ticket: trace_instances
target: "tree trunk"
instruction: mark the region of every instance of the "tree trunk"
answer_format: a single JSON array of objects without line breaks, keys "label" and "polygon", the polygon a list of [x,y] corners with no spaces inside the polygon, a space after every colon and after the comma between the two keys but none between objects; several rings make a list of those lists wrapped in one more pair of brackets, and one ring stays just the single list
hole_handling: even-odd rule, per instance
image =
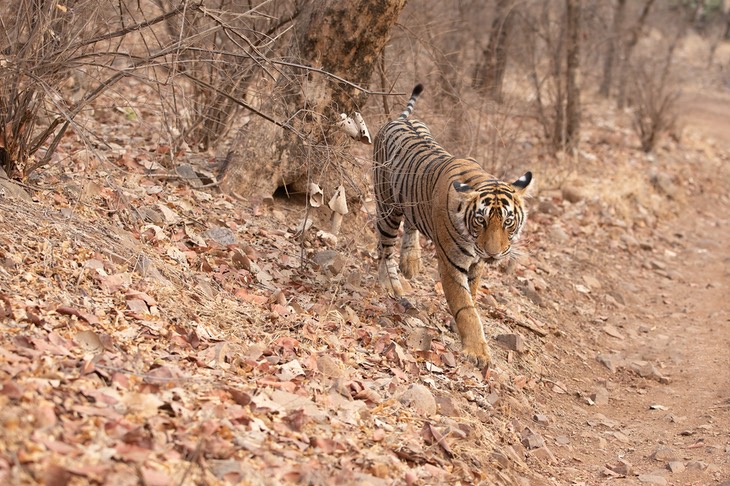
[{"label": "tree trunk", "polygon": [[636,23],[630,31],[628,36],[625,41],[623,49],[623,54],[621,62],[618,86],[617,107],[622,110],[625,105],[626,93],[626,86],[628,79],[629,65],[631,56],[634,48],[638,42],[640,34],[654,0],[646,0],[638,19]]},{"label": "tree trunk", "polygon": [[565,147],[573,147],[577,146],[579,140],[580,124],[580,90],[578,86],[577,81],[579,67],[580,23],[581,8],[580,0],[566,0],[567,35],[566,64],[566,128]]},{"label": "tree trunk", "polygon": [[283,187],[290,191],[304,192],[309,182],[317,182],[327,191],[343,183],[350,186],[349,196],[366,191],[366,172],[355,162],[347,149],[348,139],[336,126],[340,113],[351,114],[365,103],[368,94],[354,86],[367,87],[391,29],[405,5],[405,0],[325,0],[305,3],[297,21],[285,63],[273,63],[266,72],[271,76],[276,73],[274,82],[263,80],[258,85],[258,111],[270,118],[255,117],[239,131],[230,157],[231,161],[223,171],[222,189],[243,196],[273,194],[277,188]]},{"label": "tree trunk", "polygon": [[626,3],[626,0],[617,0],[614,10],[612,30],[607,52],[604,62],[604,67],[602,81],[600,88],[600,94],[605,97],[609,97],[613,76],[613,69],[617,45],[618,45],[621,38],[621,34],[623,27]]},{"label": "tree trunk", "polygon": [[495,15],[492,25],[487,46],[483,52],[482,58],[477,66],[472,86],[498,103],[502,101],[502,89],[507,59],[507,40],[511,26],[511,0],[497,0]]}]

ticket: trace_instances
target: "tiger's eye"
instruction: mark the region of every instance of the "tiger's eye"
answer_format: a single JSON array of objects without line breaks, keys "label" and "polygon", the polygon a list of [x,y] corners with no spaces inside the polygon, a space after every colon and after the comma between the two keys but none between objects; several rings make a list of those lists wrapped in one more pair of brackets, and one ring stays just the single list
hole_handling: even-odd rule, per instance
[{"label": "tiger's eye", "polygon": [[475,219],[476,223],[483,226],[485,222],[485,220],[483,216],[479,214],[478,213],[475,217]]}]

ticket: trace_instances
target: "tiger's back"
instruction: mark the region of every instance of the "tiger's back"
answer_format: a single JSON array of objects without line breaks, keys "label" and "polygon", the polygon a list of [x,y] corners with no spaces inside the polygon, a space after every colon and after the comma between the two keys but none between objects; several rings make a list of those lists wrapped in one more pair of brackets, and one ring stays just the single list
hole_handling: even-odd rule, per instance
[{"label": "tiger's back", "polygon": [[[532,179],[529,172],[512,184],[500,181],[485,171],[473,160],[455,158],[436,142],[424,122],[409,118],[422,87],[417,85],[403,113],[380,130],[374,142],[374,178],[377,212],[377,228],[379,240],[379,280],[381,285],[397,296],[404,295],[397,268],[409,279],[420,271],[419,231],[431,239],[435,245],[443,289],[462,341],[464,355],[483,364],[489,363],[490,357],[481,322],[474,303],[483,264],[509,256],[522,227],[526,214],[523,208],[522,195]],[[395,247],[401,221],[405,222],[401,245],[400,266],[395,263]]]}]

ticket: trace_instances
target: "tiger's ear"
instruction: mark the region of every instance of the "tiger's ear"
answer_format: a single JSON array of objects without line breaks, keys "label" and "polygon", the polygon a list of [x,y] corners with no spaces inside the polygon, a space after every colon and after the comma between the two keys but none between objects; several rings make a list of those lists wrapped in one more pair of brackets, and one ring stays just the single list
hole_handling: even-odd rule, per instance
[{"label": "tiger's ear", "polygon": [[532,180],[532,173],[529,171],[522,176],[514,182],[512,184],[513,186],[519,194],[525,194]]},{"label": "tiger's ear", "polygon": [[453,184],[454,189],[459,193],[465,193],[473,191],[473,188],[467,184],[462,183],[456,180]]}]

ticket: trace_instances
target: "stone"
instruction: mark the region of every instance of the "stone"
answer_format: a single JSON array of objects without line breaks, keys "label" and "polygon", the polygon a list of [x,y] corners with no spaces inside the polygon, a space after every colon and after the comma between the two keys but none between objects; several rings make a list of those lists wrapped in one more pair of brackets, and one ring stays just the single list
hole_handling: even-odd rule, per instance
[{"label": "stone", "polygon": [[318,266],[321,269],[325,272],[333,276],[340,274],[345,264],[345,260],[344,257],[334,250],[323,250],[312,255],[312,259]]},{"label": "stone", "polygon": [[635,372],[641,377],[653,380],[663,384],[669,384],[671,380],[663,375],[659,371],[654,364],[642,361],[636,361],[631,363],[630,369]]},{"label": "stone", "polygon": [[186,163],[180,163],[175,169],[175,171],[181,178],[183,180],[193,188],[199,188],[203,186],[203,183],[194,169],[190,164]]},{"label": "stone", "polygon": [[543,300],[541,296],[537,291],[534,286],[531,282],[527,281],[524,285],[520,286],[519,288],[523,295],[535,304],[539,306],[543,306]]},{"label": "stone", "polygon": [[444,416],[453,417],[461,417],[461,412],[459,408],[453,399],[447,396],[438,396],[438,394],[435,398],[438,408],[440,414]]},{"label": "stone", "polygon": [[423,328],[414,328],[409,334],[406,340],[406,344],[408,348],[417,351],[429,351],[431,348],[432,336],[427,329]]},{"label": "stone", "polygon": [[0,197],[6,197],[18,199],[21,199],[27,202],[32,203],[33,201],[32,197],[20,186],[13,181],[0,177]]},{"label": "stone", "polygon": [[520,353],[525,351],[525,346],[523,338],[517,334],[500,334],[496,336],[496,340],[510,350],[520,352]]},{"label": "stone", "polygon": [[555,438],[555,442],[559,445],[562,446],[566,446],[570,444],[570,438],[564,435],[560,435]]},{"label": "stone", "polygon": [[563,243],[569,240],[569,236],[567,232],[561,227],[557,225],[552,225],[548,231],[548,237],[553,241],[557,243]]},{"label": "stone", "polygon": [[686,463],[686,467],[687,469],[704,471],[708,466],[708,464],[702,461],[694,460]]},{"label": "stone", "polygon": [[651,458],[657,461],[664,462],[678,461],[680,458],[676,451],[668,447],[663,446],[659,446],[651,456]]},{"label": "stone", "polygon": [[649,484],[661,486],[668,484],[666,478],[662,477],[664,476],[649,474],[642,474],[638,476],[639,482],[643,484]]},{"label": "stone", "polygon": [[679,191],[678,186],[674,182],[671,174],[664,172],[654,172],[650,177],[651,182],[658,192],[672,199],[676,199]]},{"label": "stone", "polygon": [[596,358],[598,362],[604,365],[611,373],[615,373],[618,369],[619,363],[619,358],[616,356],[605,354],[599,354]]},{"label": "stone", "polygon": [[623,459],[619,459],[619,461],[617,464],[605,466],[610,470],[620,475],[625,476],[631,476],[633,472],[631,463]]},{"label": "stone", "polygon": [[397,400],[404,405],[417,411],[419,414],[427,416],[433,415],[437,413],[437,406],[436,401],[432,393],[426,386],[417,383],[412,385],[405,391],[397,396]]},{"label": "stone", "polygon": [[543,425],[547,425],[549,423],[549,419],[547,415],[541,414],[537,414],[533,415],[533,420],[539,424]]},{"label": "stone", "polygon": [[537,210],[540,213],[556,216],[560,214],[560,209],[553,201],[549,200],[541,200],[538,205]]},{"label": "stone", "polygon": [[557,461],[554,455],[550,449],[546,446],[542,446],[535,449],[530,452],[530,456],[534,457],[542,462],[550,464],[555,464]]},{"label": "stone", "polygon": [[562,189],[562,197],[569,202],[576,203],[586,198],[586,194],[583,189],[572,186],[567,186]]},{"label": "stone", "polygon": [[203,233],[203,237],[211,240],[222,246],[236,245],[238,242],[234,232],[228,228],[224,227],[215,226]]},{"label": "stone", "polygon": [[526,449],[530,450],[540,448],[545,446],[544,439],[540,435],[532,433],[528,435],[522,439],[522,443]]},{"label": "stone", "polygon": [[673,473],[680,473],[686,470],[684,463],[681,461],[670,461],[667,466],[668,469]]},{"label": "stone", "polygon": [[591,400],[593,401],[595,405],[608,405],[609,401],[609,393],[607,389],[603,387],[598,387],[590,396]]},{"label": "stone", "polygon": [[342,362],[338,359],[325,354],[318,356],[316,360],[318,371],[322,373],[324,377],[331,378],[339,378],[343,376]]},{"label": "stone", "polygon": [[490,454],[490,457],[500,468],[505,469],[509,467],[509,460],[507,456],[501,452],[495,451]]},{"label": "stone", "polygon": [[603,329],[606,334],[612,337],[623,340],[625,338],[618,329],[614,326],[610,324],[606,324]]}]

